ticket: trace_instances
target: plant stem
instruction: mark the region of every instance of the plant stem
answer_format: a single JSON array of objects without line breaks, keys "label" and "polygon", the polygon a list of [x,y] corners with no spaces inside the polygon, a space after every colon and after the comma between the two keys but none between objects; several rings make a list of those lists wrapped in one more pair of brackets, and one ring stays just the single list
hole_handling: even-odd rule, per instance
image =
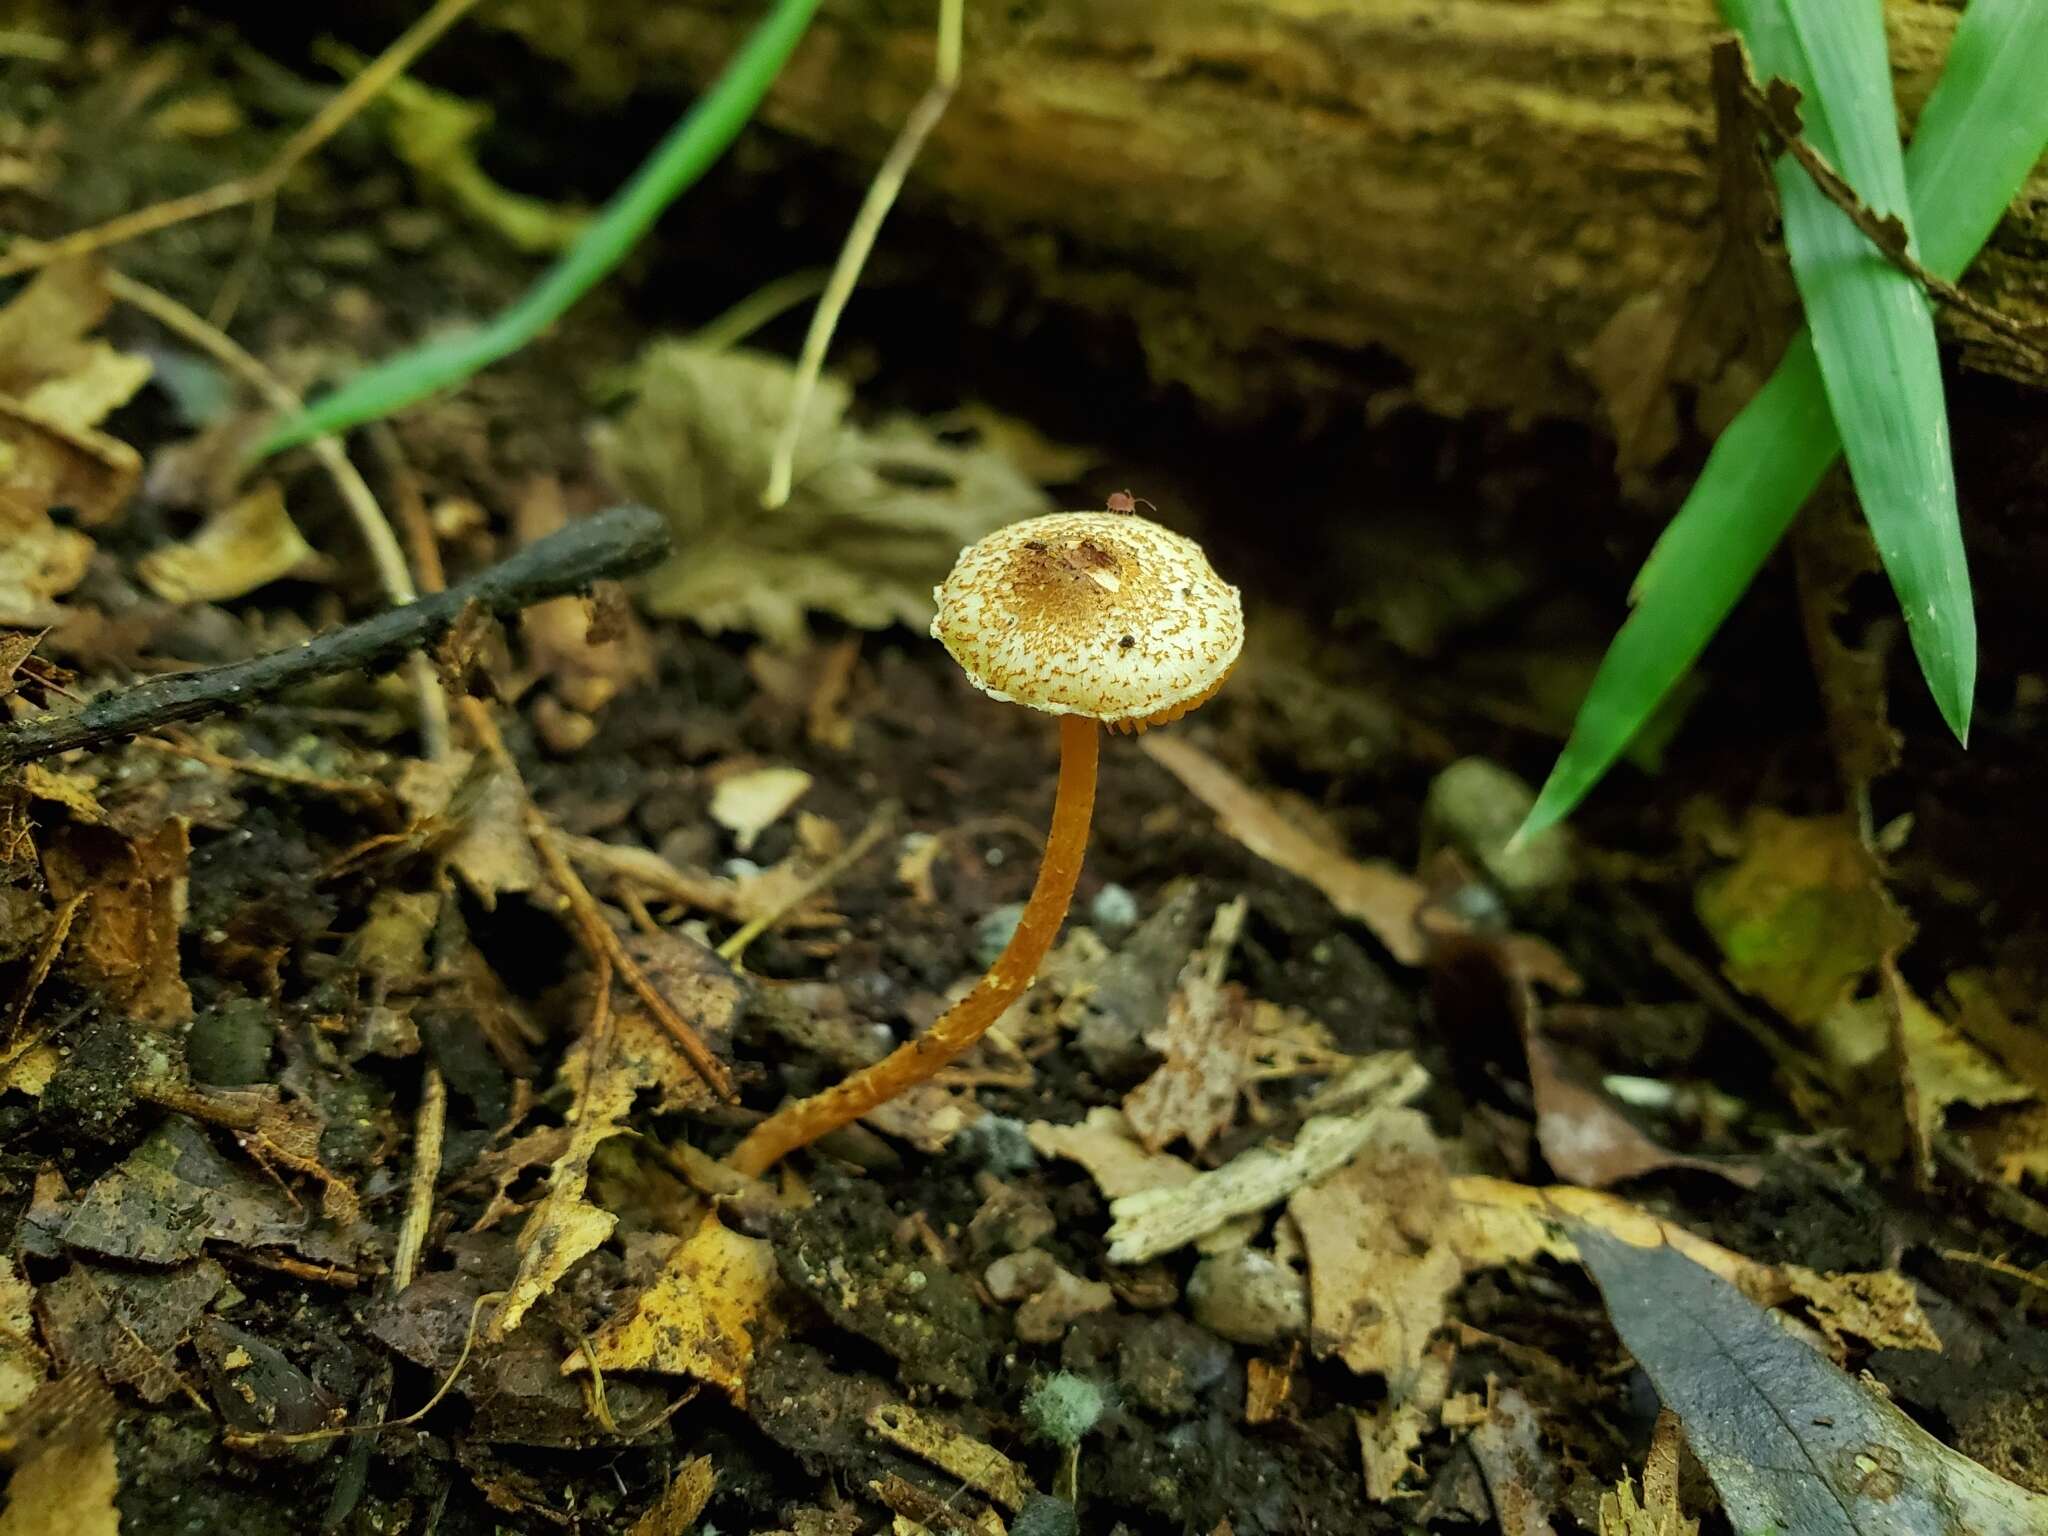
[{"label": "plant stem", "polygon": [[831,1088],[778,1110],[749,1134],[728,1158],[729,1167],[751,1176],[759,1176],[786,1155],[846,1125],[931,1077],[968,1049],[1030,986],[1066,916],[1084,859],[1094,801],[1099,743],[1098,723],[1084,716],[1062,715],[1059,780],[1050,832],[1038,875],[1015,933],[979,983],[923,1034]]}]

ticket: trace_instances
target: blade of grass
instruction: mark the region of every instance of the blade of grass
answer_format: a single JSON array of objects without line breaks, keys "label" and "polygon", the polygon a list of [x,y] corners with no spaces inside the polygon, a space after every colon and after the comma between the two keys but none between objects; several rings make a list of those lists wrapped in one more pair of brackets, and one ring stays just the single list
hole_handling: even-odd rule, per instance
[{"label": "blade of grass", "polygon": [[[1936,702],[1959,739],[1967,741],[1976,666],[1974,609],[1956,501],[1945,398],[1930,300],[1917,283],[1885,258],[1788,155],[1775,162],[1788,254],[1852,481],[1906,619],[1908,632]],[[1806,141],[1844,175],[1873,212],[1906,217],[1909,247],[1916,254],[1880,0],[1723,0],[1724,10],[1743,33],[1762,76],[1788,79],[1802,91]]]},{"label": "blade of grass", "polygon": [[[1770,379],[1720,437],[1698,480],[1640,572],[1632,595],[1634,611],[1617,635],[1580,709],[1572,733],[1519,836],[1531,836],[1565,818],[1595,786],[1698,656],[1748,586],[1841,449],[1809,333],[1799,333]],[[1960,21],[1943,75],[1924,109],[1904,162],[1925,265],[1951,281],[1963,274],[2048,144],[2048,9],[2036,0],[1974,0]]]},{"label": "blade of grass", "polygon": [[521,298],[482,326],[434,339],[358,373],[298,416],[283,422],[255,446],[256,458],[371,421],[456,384],[529,343],[617,266],[669,205],[715,163],[746,124],[806,30],[820,0],[779,0],[702,98],[678,122],[574,244]]}]

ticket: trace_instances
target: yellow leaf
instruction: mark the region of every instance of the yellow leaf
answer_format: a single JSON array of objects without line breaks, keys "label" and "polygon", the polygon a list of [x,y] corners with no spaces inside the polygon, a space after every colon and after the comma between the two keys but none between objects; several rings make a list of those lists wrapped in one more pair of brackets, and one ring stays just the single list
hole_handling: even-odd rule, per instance
[{"label": "yellow leaf", "polygon": [[[590,1339],[587,1354],[603,1370],[648,1370],[690,1376],[722,1389],[738,1405],[744,1405],[745,1381],[778,1279],[775,1256],[769,1243],[731,1231],[713,1212],[670,1256],[657,1278]],[[587,1368],[584,1352],[569,1359],[564,1370]]]},{"label": "yellow leaf", "polygon": [[137,568],[142,579],[158,596],[175,603],[226,601],[240,597],[308,565],[316,556],[289,518],[279,483],[266,480],[208,518],[190,538],[144,555]]}]

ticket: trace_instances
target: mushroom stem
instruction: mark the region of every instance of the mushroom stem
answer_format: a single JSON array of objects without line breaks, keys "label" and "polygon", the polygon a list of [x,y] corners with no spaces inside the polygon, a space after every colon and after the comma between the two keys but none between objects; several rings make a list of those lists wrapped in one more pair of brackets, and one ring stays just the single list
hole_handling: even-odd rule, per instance
[{"label": "mushroom stem", "polygon": [[748,1175],[759,1175],[792,1152],[848,1124],[931,1077],[970,1047],[1029,987],[1057,935],[1070,905],[1087,846],[1096,784],[1099,732],[1094,719],[1069,713],[1061,718],[1059,779],[1050,832],[1036,881],[1014,934],[982,979],[926,1032],[825,1091],[781,1108],[753,1129],[728,1158],[728,1166]]}]

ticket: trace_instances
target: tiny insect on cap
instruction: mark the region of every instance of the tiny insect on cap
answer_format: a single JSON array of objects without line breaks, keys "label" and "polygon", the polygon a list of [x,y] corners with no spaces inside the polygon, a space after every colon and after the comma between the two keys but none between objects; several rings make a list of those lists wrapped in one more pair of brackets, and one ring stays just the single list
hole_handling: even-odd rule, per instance
[{"label": "tiny insect on cap", "polygon": [[964,550],[947,580],[933,591],[938,608],[931,629],[978,688],[993,697],[1050,713],[1087,715],[1116,729],[1137,730],[1177,718],[1213,696],[1238,658],[1244,637],[1240,592],[1218,578],[1198,544],[1138,515],[1116,512],[1067,512],[1037,517],[1004,527]]}]

